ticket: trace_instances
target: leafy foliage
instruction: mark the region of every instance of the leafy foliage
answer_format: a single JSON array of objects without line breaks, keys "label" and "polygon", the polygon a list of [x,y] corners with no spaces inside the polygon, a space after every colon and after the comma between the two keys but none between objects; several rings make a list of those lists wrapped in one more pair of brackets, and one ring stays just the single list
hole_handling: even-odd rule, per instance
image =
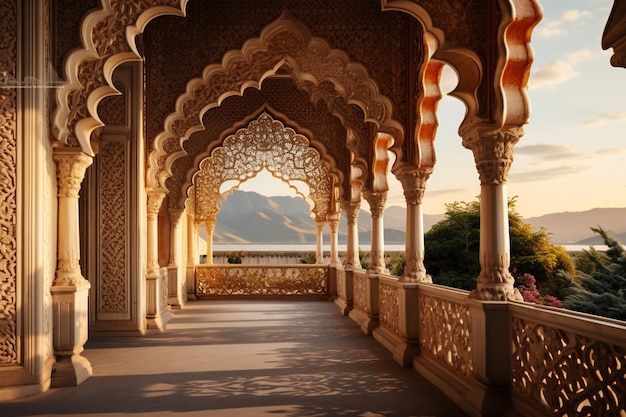
[{"label": "leafy foliage", "polygon": [[300,261],[301,264],[314,264],[317,262],[317,258],[315,253],[311,252],[307,252]]},{"label": "leafy foliage", "polygon": [[[479,254],[480,238],[480,201],[456,202],[446,205],[445,218],[430,229],[425,235],[425,265],[428,273],[432,276],[435,283],[470,290],[476,287],[476,279],[480,272]],[[555,295],[552,291],[559,290],[564,279],[558,275],[560,270],[571,274],[575,271],[573,262],[563,247],[552,245],[550,241],[550,233],[544,228],[537,229],[525,223],[515,209],[515,198],[509,200],[509,228],[511,243],[511,271],[514,276],[532,275],[536,282],[536,286],[541,293]]]},{"label": "leafy foliage", "polygon": [[241,264],[242,262],[241,255],[242,257],[242,251],[237,251],[229,254],[227,258],[227,262],[230,264]]},{"label": "leafy foliage", "polygon": [[406,258],[404,253],[393,253],[389,258],[386,265],[388,270],[391,275],[400,276],[404,275],[404,270],[406,263]]},{"label": "leafy foliage", "polygon": [[571,282],[571,294],[565,298],[564,304],[566,308],[586,313],[593,314],[615,319],[626,320],[626,255],[622,246],[615,240],[609,237],[601,227],[591,229],[601,236],[608,247],[606,253],[597,252],[592,248],[588,251],[584,251],[584,262],[580,264],[587,269],[577,271],[579,283],[570,276]]}]

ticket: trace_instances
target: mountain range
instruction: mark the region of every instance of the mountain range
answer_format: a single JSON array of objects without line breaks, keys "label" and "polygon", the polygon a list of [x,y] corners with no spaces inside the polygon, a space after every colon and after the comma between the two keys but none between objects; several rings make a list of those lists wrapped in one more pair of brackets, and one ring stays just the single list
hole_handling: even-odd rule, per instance
[{"label": "mountain range", "polygon": [[[214,243],[295,243],[312,244],[316,242],[315,225],[306,202],[298,197],[280,196],[266,197],[257,193],[235,190],[223,203],[218,216],[213,239]],[[600,225],[614,238],[621,242],[626,242],[626,208],[599,208],[586,211],[555,213],[523,220],[536,227],[545,227],[552,235],[552,243],[557,244],[581,245],[602,244],[601,240],[590,228]],[[384,221],[385,231],[385,242],[389,244],[405,244],[406,209],[399,206],[391,206],[385,209]],[[371,234],[371,220],[369,212],[363,208],[368,203],[364,202],[359,213],[359,242],[368,244]],[[425,231],[429,230],[433,225],[444,218],[444,214],[434,215],[425,214],[424,219]],[[347,227],[344,215],[339,223],[339,243],[345,243]],[[327,227],[323,233],[328,234]]]}]

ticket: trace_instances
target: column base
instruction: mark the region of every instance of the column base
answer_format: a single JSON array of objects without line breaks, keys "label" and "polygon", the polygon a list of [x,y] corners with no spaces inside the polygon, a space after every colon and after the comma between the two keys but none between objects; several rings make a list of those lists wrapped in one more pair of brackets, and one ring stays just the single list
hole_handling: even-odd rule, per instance
[{"label": "column base", "polygon": [[85,358],[79,355],[74,355],[70,357],[58,357],[52,371],[51,388],[75,386],[79,385],[92,375],[92,368],[90,362]]}]

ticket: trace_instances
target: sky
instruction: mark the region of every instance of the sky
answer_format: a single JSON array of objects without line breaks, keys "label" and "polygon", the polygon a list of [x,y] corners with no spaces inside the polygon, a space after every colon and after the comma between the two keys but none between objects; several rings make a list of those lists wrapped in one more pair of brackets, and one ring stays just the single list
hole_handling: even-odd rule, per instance
[{"label": "sky", "polygon": [[[551,213],[581,211],[599,207],[626,207],[626,96],[626,69],[611,67],[612,50],[602,51],[600,40],[614,0],[542,0],[543,19],[533,31],[531,41],[535,57],[531,72],[528,95],[531,103],[531,116],[524,135],[515,147],[513,164],[508,179],[508,196],[517,198],[516,209],[525,219]],[[446,204],[456,201],[473,201],[480,193],[480,184],[471,151],[463,147],[457,131],[466,109],[459,100],[446,95],[441,101],[438,108],[439,126],[435,142],[438,162],[428,182],[423,204],[425,214],[444,214]],[[240,189],[270,195],[295,195],[289,187],[272,178],[269,173],[261,173],[256,178],[241,185]],[[387,205],[405,205],[401,185],[391,176]],[[442,77],[442,88],[447,92],[454,87],[457,77],[448,67]]]}]

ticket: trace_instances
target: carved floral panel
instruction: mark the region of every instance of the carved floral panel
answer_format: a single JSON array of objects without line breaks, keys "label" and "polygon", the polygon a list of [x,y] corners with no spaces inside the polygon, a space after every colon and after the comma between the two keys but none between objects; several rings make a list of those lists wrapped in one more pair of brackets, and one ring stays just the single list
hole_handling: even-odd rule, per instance
[{"label": "carved floral panel", "polygon": [[328,268],[320,267],[267,266],[228,266],[220,267],[196,267],[196,296],[222,296],[226,295],[265,296],[269,295],[282,296],[328,295],[328,283],[329,279]]}]

